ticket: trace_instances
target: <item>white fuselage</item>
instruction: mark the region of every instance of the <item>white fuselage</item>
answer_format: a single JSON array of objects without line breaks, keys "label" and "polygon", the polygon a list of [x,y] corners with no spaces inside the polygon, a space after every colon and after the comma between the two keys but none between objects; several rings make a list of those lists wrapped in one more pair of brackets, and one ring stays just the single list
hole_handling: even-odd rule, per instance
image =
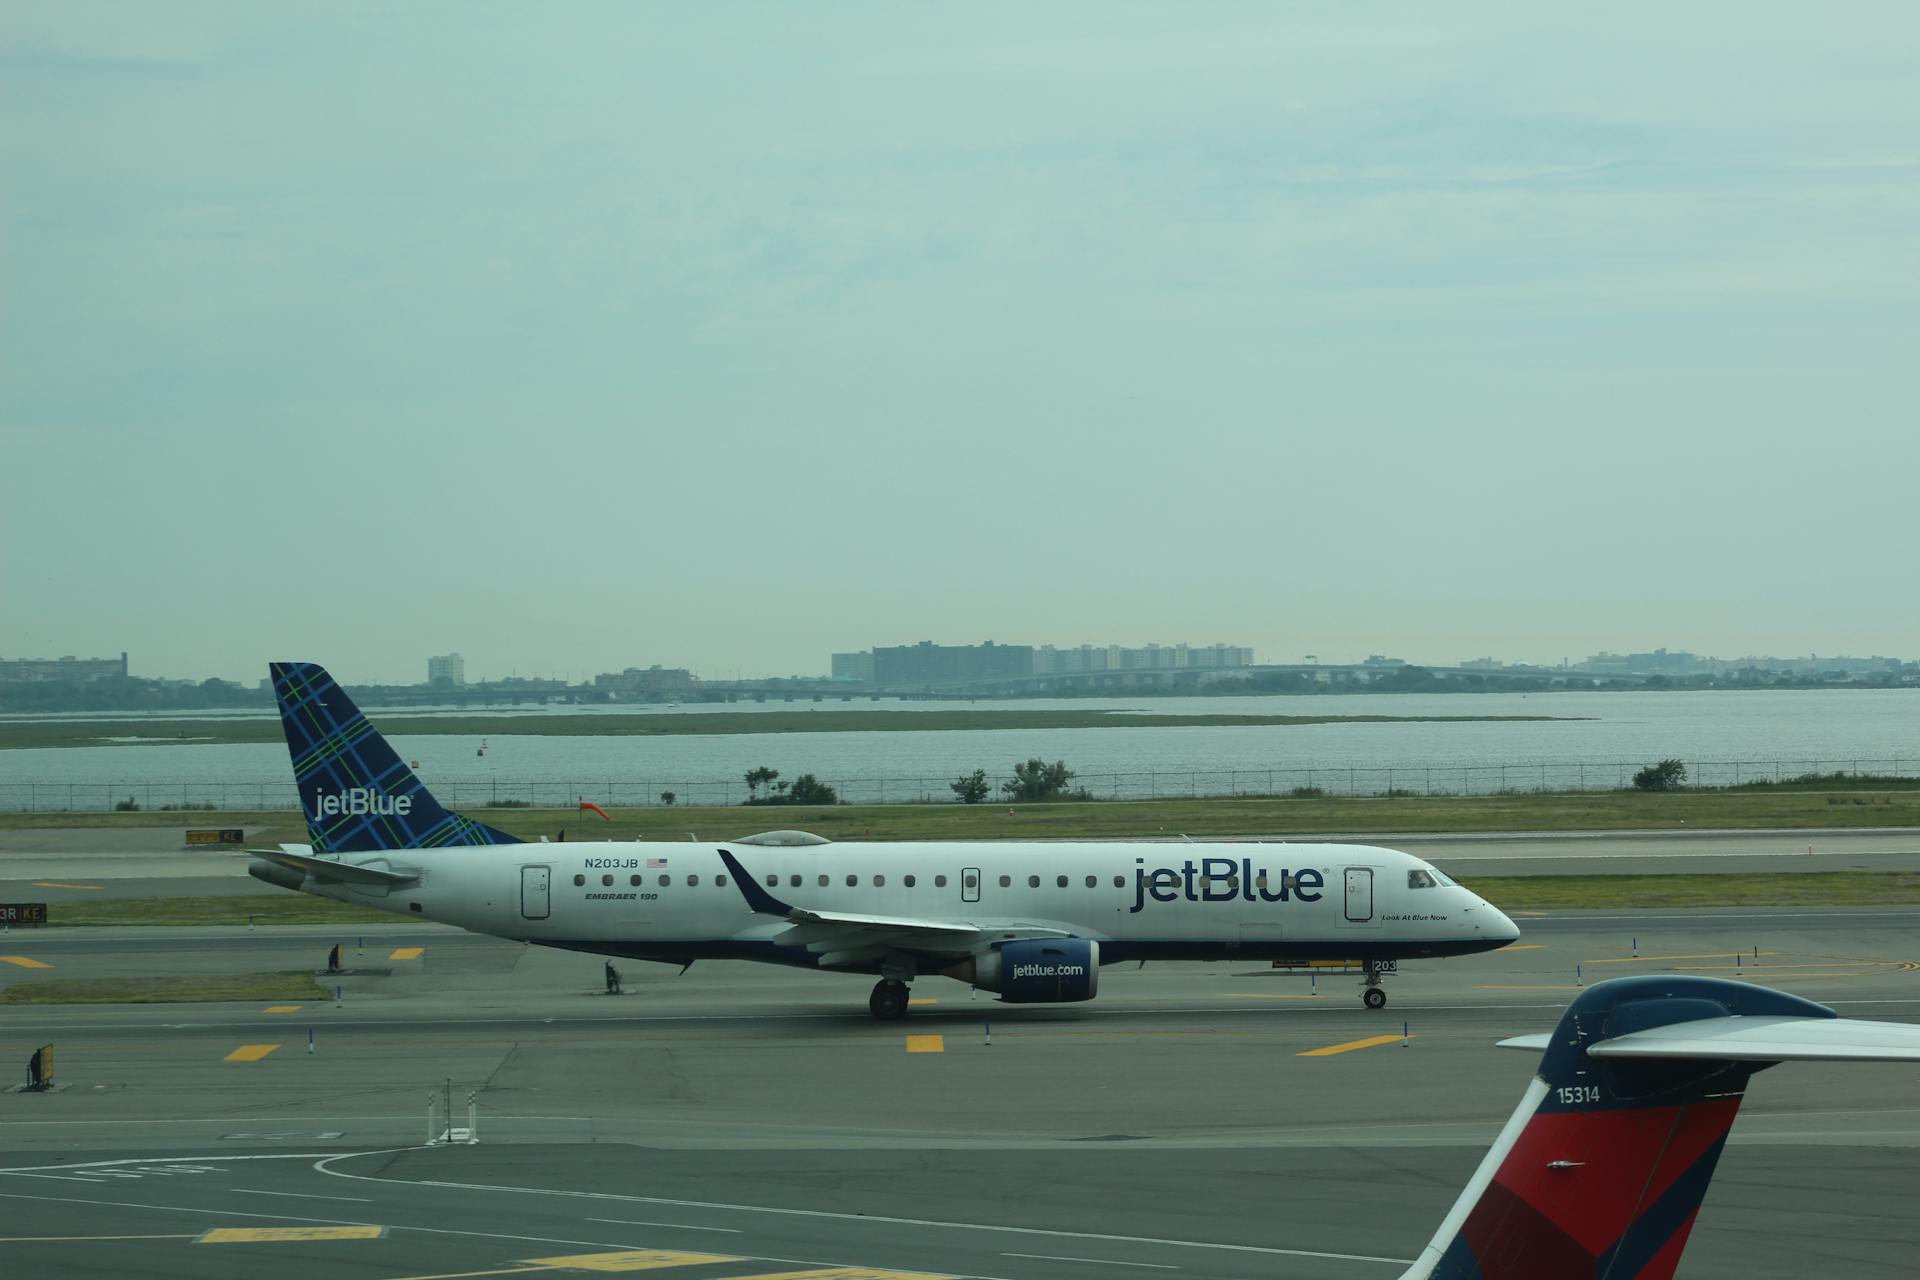
[{"label": "white fuselage", "polygon": [[611,955],[674,961],[728,957],[815,966],[818,954],[775,942],[791,922],[752,909],[718,856],[726,848],[770,895],[795,908],[1013,929],[1040,928],[1098,941],[1100,959],[1393,959],[1487,951],[1514,941],[1519,932],[1502,912],[1408,853],[1362,845],[1242,843],[831,843],[794,847],[731,843],[569,842],[402,850],[339,860],[419,874],[418,883],[395,888],[302,883],[306,891],[494,935]]}]

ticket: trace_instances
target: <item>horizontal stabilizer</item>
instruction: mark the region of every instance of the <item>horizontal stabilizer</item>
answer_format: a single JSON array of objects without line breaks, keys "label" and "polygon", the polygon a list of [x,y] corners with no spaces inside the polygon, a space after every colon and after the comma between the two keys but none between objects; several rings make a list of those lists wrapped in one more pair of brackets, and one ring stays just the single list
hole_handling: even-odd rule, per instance
[{"label": "horizontal stabilizer", "polygon": [[1678,1059],[1761,1062],[1800,1061],[1920,1061],[1920,1025],[1838,1018],[1728,1016],[1683,1022],[1636,1031],[1587,1045],[1587,1056],[1602,1059]]},{"label": "horizontal stabilizer", "polygon": [[1496,1047],[1523,1050],[1542,1053],[1551,1045],[1551,1033],[1537,1033],[1508,1038],[1497,1042]]},{"label": "horizontal stabilizer", "polygon": [[419,879],[418,871],[401,872],[372,866],[359,866],[283,850],[254,849],[246,851],[251,855],[292,871],[312,876],[316,881],[395,887],[416,883]]}]

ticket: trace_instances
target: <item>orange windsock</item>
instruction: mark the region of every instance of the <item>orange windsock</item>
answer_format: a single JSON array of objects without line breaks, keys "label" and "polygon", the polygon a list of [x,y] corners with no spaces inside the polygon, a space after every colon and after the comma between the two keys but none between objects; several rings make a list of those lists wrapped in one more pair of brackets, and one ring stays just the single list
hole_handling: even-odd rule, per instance
[{"label": "orange windsock", "polygon": [[578,808],[583,811],[591,811],[597,813],[605,820],[610,821],[610,816],[598,805],[581,797],[579,801]]}]

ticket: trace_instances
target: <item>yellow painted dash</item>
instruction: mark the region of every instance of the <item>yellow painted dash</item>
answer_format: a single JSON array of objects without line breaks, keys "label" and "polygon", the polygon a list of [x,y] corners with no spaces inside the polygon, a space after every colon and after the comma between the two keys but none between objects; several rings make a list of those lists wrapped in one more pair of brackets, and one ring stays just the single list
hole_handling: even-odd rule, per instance
[{"label": "yellow painted dash", "polygon": [[324,1241],[378,1239],[384,1236],[386,1228],[381,1225],[363,1225],[238,1228],[214,1228],[198,1236],[198,1243],[206,1244],[225,1243],[251,1243],[297,1241]]},{"label": "yellow painted dash", "polygon": [[734,1262],[741,1260],[735,1257],[688,1252],[657,1250],[629,1250],[624,1251],[531,1259],[525,1261],[538,1266],[600,1272],[622,1272]]},{"label": "yellow painted dash", "polygon": [[911,1053],[944,1053],[944,1036],[936,1034],[923,1034],[906,1036],[906,1052]]},{"label": "yellow painted dash", "polygon": [[1301,1052],[1295,1056],[1331,1056],[1348,1052],[1399,1042],[1404,1038],[1398,1035],[1382,1035]]},{"label": "yellow painted dash", "polygon": [[32,882],[34,887],[69,890],[92,891],[99,891],[104,887],[100,885],[42,881]]},{"label": "yellow painted dash", "polygon": [[913,998],[908,1001],[910,1006],[934,1006],[938,1004],[938,1000],[934,998]]},{"label": "yellow painted dash", "polygon": [[1533,943],[1511,943],[1499,949],[1495,954],[1540,949],[1547,949],[1547,944]]},{"label": "yellow painted dash", "polygon": [[[1585,960],[1584,963],[1599,964],[1631,964],[1660,961],[1724,959],[1730,961],[1737,955],[1750,959],[1753,958],[1753,952],[1735,952],[1620,957]],[[1780,953],[1770,951],[1760,951],[1759,956],[1773,956]]]},{"label": "yellow painted dash", "polygon": [[397,948],[390,953],[389,960],[412,960],[420,958],[426,948],[425,947],[405,947]]},{"label": "yellow painted dash", "polygon": [[12,955],[0,955],[0,962],[8,963],[22,968],[33,969],[50,969],[54,966],[24,956]]},{"label": "yellow painted dash", "polygon": [[1316,993],[1231,993],[1231,998],[1262,1000],[1310,1000],[1319,998]]},{"label": "yellow painted dash", "polygon": [[285,1014],[299,1011],[303,1006],[295,1004],[288,1005],[278,1005],[266,1007],[263,1012],[270,1014]]},{"label": "yellow painted dash", "polygon": [[11,1243],[44,1242],[73,1242],[93,1240],[123,1241],[128,1240],[189,1240],[198,1238],[190,1234],[146,1234],[142,1235],[88,1235],[32,1237],[0,1237],[0,1244]]},{"label": "yellow painted dash", "polygon": [[252,1062],[261,1060],[281,1047],[277,1042],[272,1044],[256,1044],[242,1045],[222,1059],[228,1062]]}]

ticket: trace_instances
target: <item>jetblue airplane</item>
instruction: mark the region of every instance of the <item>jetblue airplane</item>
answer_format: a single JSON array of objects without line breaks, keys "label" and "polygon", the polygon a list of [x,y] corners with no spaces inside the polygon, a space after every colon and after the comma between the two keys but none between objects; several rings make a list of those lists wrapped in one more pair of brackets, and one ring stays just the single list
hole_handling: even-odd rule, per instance
[{"label": "jetblue airplane", "polygon": [[1752,1074],[1785,1061],[1920,1061],[1920,1025],[1840,1019],[1826,1006],[1770,989],[1722,979],[1689,977],[1630,977],[1597,984],[1574,999],[1553,1033],[1501,1041],[1502,1046],[1543,1052],[1541,1065],[1520,1103],[1428,1245],[1401,1280],[1672,1280]]},{"label": "jetblue airplane", "polygon": [[1096,996],[1100,965],[1132,960],[1351,960],[1361,964],[1363,1001],[1376,1010],[1387,1000],[1380,978],[1403,960],[1495,950],[1518,939],[1510,918],[1421,859],[1394,850],[1354,845],[931,842],[838,844],[797,831],[706,843],[580,842],[534,844],[442,808],[324,669],[309,663],[273,663],[270,668],[311,842],[254,852],[249,874],[277,886],[517,940],[603,955],[687,964],[702,958],[741,959],[876,975],[869,1010],[883,1020],[905,1016],[910,982],[929,973],[959,979],[1011,1003],[1074,1002]]}]

